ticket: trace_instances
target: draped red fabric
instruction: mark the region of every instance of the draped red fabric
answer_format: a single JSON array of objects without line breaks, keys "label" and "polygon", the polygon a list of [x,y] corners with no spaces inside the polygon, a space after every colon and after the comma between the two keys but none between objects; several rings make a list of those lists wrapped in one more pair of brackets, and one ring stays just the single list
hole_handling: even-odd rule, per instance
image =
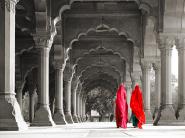
[{"label": "draped red fabric", "polygon": [[126,92],[125,88],[123,84],[122,83],[119,87],[118,92],[117,90],[116,101],[116,121],[117,127],[127,128],[128,116],[128,107],[126,99]]},{"label": "draped red fabric", "polygon": [[139,122],[138,123],[138,127],[141,128],[142,128],[142,126],[145,122],[145,115],[143,107],[143,104],[142,93],[139,87],[139,85],[136,85],[135,88],[132,93],[130,102],[130,106],[132,110],[132,111],[135,115]]}]

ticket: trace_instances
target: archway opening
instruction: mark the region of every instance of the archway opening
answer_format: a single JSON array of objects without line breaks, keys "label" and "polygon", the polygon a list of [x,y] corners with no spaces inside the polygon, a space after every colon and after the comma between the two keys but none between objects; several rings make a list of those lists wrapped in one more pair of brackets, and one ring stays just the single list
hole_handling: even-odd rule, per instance
[{"label": "archway opening", "polygon": [[107,89],[99,86],[89,91],[87,95],[86,109],[86,113],[88,114],[90,118],[88,119],[92,122],[96,122],[113,121],[114,109],[114,93]]}]

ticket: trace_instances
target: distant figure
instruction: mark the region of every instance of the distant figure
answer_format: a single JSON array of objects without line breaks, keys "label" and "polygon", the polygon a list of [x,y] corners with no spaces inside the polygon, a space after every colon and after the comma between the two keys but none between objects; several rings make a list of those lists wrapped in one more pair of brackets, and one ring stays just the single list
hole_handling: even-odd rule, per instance
[{"label": "distant figure", "polygon": [[127,128],[128,116],[128,106],[126,98],[126,91],[124,85],[125,84],[121,84],[117,92],[116,99],[116,122],[117,128],[121,127],[122,128]]},{"label": "distant figure", "polygon": [[132,112],[131,119],[132,117],[132,123],[134,127],[137,127],[141,129],[143,124],[145,123],[145,114],[143,108],[143,102],[142,93],[139,87],[139,85],[136,85],[134,90],[133,91],[131,96],[130,105]]}]

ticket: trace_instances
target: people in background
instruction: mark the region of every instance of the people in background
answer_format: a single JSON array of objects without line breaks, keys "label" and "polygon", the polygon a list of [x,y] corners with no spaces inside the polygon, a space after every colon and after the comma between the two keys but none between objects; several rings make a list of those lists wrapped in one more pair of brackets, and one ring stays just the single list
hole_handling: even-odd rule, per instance
[{"label": "people in background", "polygon": [[132,93],[130,102],[130,106],[132,111],[131,119],[132,117],[132,123],[134,127],[137,127],[141,129],[143,124],[145,123],[145,115],[143,107],[143,102],[142,93],[138,84],[135,87],[135,88]]},{"label": "people in background", "polygon": [[118,92],[117,90],[116,101],[116,112],[115,110],[116,118],[116,122],[117,128],[121,127],[122,128],[127,128],[128,116],[128,107],[126,95],[126,90],[124,86],[124,84],[121,84],[119,87]]}]

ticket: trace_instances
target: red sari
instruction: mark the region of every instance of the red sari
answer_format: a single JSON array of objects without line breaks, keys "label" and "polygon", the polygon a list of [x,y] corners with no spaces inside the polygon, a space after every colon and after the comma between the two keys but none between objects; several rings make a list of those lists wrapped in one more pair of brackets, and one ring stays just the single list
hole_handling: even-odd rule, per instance
[{"label": "red sari", "polygon": [[116,122],[117,128],[121,127],[123,128],[127,128],[128,116],[128,107],[126,99],[126,92],[125,88],[123,84],[121,84],[117,92],[116,99]]},{"label": "red sari", "polygon": [[137,125],[139,128],[142,128],[142,126],[145,122],[145,115],[143,107],[143,104],[142,93],[139,87],[139,85],[136,85],[134,91],[132,93],[130,102],[130,106],[132,110],[132,111],[138,120],[139,121]]}]

